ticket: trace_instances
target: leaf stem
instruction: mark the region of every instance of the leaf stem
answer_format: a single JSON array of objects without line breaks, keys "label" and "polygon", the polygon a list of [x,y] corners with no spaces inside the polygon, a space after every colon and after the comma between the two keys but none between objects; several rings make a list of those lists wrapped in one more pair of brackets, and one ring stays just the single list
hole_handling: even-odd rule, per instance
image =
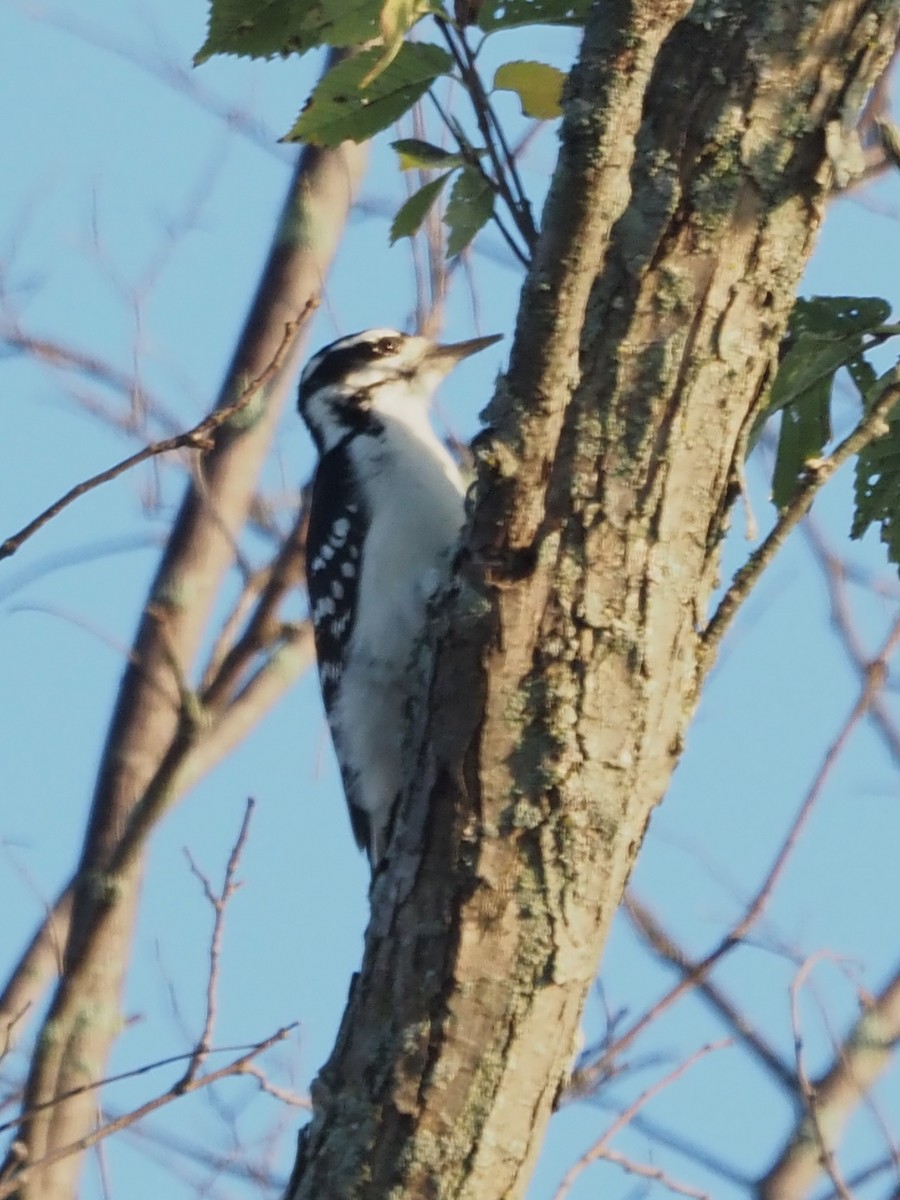
[{"label": "leaf stem", "polygon": [[[488,98],[468,46],[461,38],[458,46],[447,23],[436,17],[436,23],[459,69],[464,87],[471,103],[480,134],[483,139],[496,179],[492,181],[478,162],[478,168],[489,182],[506,205],[517,229],[530,252],[536,240],[536,234],[527,202],[521,202],[512,192],[507,177],[508,171],[498,150],[495,138],[496,119],[493,115]],[[529,261],[529,254],[515,249],[516,256],[527,266]],[[494,218],[507,242],[510,238],[495,214]]]}]

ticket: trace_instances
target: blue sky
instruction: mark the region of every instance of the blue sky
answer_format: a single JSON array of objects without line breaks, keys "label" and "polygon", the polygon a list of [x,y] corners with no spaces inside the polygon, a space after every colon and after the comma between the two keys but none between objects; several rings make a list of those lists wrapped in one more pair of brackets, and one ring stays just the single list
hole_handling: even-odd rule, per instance
[{"label": "blue sky", "polygon": [[[293,152],[270,141],[290,127],[315,76],[316,64],[214,61],[191,74],[189,60],[204,36],[204,6],[95,2],[86,28],[75,5],[43,7],[0,0],[0,44],[11,50],[0,78],[4,185],[0,192],[0,258],[5,318],[14,310],[30,333],[57,339],[136,371],[186,427],[208,409],[230,356],[286,186]],[[189,1048],[202,1020],[210,916],[184,858],[183,847],[218,880],[250,795],[258,804],[225,937],[218,1045],[255,1040],[296,1019],[300,1032],[271,1066],[272,1077],[303,1090],[330,1048],[361,946],[368,873],[351,840],[315,685],[310,675],[227,762],[178,806],[154,837],[125,1010],[132,1019],[115,1052],[118,1071]],[[157,463],[79,500],[0,570],[0,651],[6,695],[1,735],[0,969],[13,959],[76,858],[102,741],[127,647],[180,489],[179,471]],[[858,682],[832,629],[822,575],[799,537],[772,567],[728,638],[702,702],[669,796],[655,817],[632,882],[692,954],[707,951],[752,892],[857,695]],[[897,770],[877,736],[864,725],[838,764],[754,945],[730,960],[718,976],[787,1059],[793,1054],[789,986],[797,966],[773,945],[804,955],[829,948],[813,979],[837,1032],[857,1013],[856,982],[874,991],[895,962],[899,822]],[[5,437],[0,442],[0,536],[7,536],[68,487],[121,457],[133,444],[81,410],[64,378],[24,359],[0,359]],[[414,304],[407,245],[387,246],[388,219],[404,196],[388,151],[380,147],[310,337],[310,348],[366,325],[407,324]],[[787,1129],[788,1107],[740,1051],[728,1048],[703,1059],[647,1110],[662,1123],[712,1147],[752,1175],[763,1170]],[[832,206],[804,291],[883,296],[894,304],[900,245],[900,186],[889,180]],[[866,645],[874,651],[896,611],[898,587],[874,537],[848,546],[850,481],[845,473],[817,503],[817,523],[832,547],[883,583],[883,594],[853,589],[853,609]],[[447,337],[511,331],[520,276],[497,237],[486,232],[475,246],[478,322],[461,272],[448,302]],[[630,1058],[648,1064],[604,1095],[610,1103],[626,1101],[722,1030],[692,998],[660,1020]],[[640,950],[622,919],[604,958],[603,991],[608,1009],[637,1015],[671,979]],[[599,1105],[582,1105],[556,1118],[530,1196],[549,1198],[566,1168],[606,1126]],[[215,1100],[250,1142],[280,1118],[285,1124],[271,1161],[286,1171],[299,1118],[243,1082],[218,1088]],[[113,1195],[188,1197],[191,1175],[172,1183],[134,1137],[106,1146]],[[463,367],[444,390],[441,408],[457,433],[471,434],[505,352],[503,342]],[[264,482],[281,497],[308,477],[313,453],[296,416],[288,411]],[[220,1147],[228,1124],[208,1101],[191,1099],[154,1117],[152,1127]],[[258,141],[231,126],[145,64],[184,67],[192,85],[259,122]],[[628,1196],[635,1182],[610,1165],[584,1174],[570,1197]],[[678,1178],[726,1200],[740,1194],[676,1155],[656,1150],[651,1157]],[[527,152],[524,181],[539,199],[555,157],[553,130],[547,129]],[[829,1033],[814,1005],[806,1005],[803,1042],[813,1074],[829,1057]],[[555,30],[515,51],[564,63],[572,34]],[[880,1143],[871,1118],[859,1117],[848,1144],[850,1168]],[[111,1090],[105,1102],[117,1112],[151,1095],[153,1080],[144,1077]],[[763,470],[750,464],[751,503],[760,525],[771,519]],[[723,574],[738,566],[749,549],[738,512]],[[896,1077],[879,1088],[880,1109],[898,1124],[900,1089]],[[648,1139],[633,1131],[615,1143],[634,1158],[648,1158]],[[585,1019],[588,1041],[601,1029],[601,1002],[594,996]],[[104,1195],[95,1162],[84,1177],[84,1200]],[[233,1180],[221,1179],[211,1195],[250,1195]],[[173,241],[171,233],[192,205],[196,215]],[[132,47],[143,67],[108,46]],[[70,553],[80,561],[48,569]]]}]

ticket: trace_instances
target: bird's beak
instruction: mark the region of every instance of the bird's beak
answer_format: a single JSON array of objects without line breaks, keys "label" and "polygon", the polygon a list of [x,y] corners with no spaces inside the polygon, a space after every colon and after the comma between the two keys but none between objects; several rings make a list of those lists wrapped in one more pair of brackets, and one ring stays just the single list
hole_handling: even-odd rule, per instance
[{"label": "bird's beak", "polygon": [[443,372],[447,372],[460,361],[492,345],[501,340],[503,335],[499,334],[476,338],[456,343],[432,346],[427,352],[426,359],[429,367]]}]

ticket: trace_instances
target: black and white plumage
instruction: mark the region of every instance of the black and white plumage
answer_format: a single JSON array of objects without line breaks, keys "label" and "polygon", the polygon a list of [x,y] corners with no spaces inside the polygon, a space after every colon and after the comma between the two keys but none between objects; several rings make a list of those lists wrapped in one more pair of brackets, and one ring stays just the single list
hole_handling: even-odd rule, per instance
[{"label": "black and white plumage", "polygon": [[305,367],[300,382],[298,406],[316,444],[319,458],[313,486],[307,544],[306,574],[322,692],[357,843],[367,851],[373,871],[383,856],[403,779],[407,716],[417,703],[418,675],[412,659],[426,626],[428,602],[447,578],[464,517],[463,486],[457,466],[430,424],[428,408],[437,385],[456,363],[499,339],[493,336],[444,346],[390,329],[374,329],[339,339],[316,354]]}]

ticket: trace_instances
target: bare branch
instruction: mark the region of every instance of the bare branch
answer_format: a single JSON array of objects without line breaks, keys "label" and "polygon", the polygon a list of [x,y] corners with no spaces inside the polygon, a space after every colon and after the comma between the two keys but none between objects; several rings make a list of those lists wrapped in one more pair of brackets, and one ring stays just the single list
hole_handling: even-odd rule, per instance
[{"label": "bare branch", "polygon": [[732,1045],[731,1039],[727,1039],[703,1046],[671,1071],[639,1095],[633,1103],[629,1105],[594,1144],[566,1173],[552,1200],[564,1200],[579,1175],[592,1163],[605,1156],[610,1142],[621,1130],[625,1128],[647,1103],[662,1091],[672,1084],[701,1059],[710,1053]]},{"label": "bare branch", "polygon": [[840,467],[885,433],[887,420],[900,398],[900,366],[890,374],[880,397],[850,435],[842,441],[826,459],[808,464],[806,479],[788,506],[781,512],[775,525],[762,543],[737,573],[703,632],[702,639],[704,663],[708,668],[716,648],[740,607],[789,535],[809,511],[817,494]]},{"label": "bare branch", "polygon": [[241,826],[229,857],[221,892],[216,895],[207,877],[199,869],[187,849],[185,851],[191,870],[202,886],[206,897],[214,911],[214,922],[209,951],[209,970],[206,999],[206,1014],[203,1029],[183,1078],[177,1088],[182,1088],[194,1079],[209,1053],[216,1017],[221,947],[226,909],[231,898],[241,885],[235,877],[248,836],[255,803],[252,798],[247,801]]},{"label": "bare branch", "polygon": [[[758,1186],[759,1200],[790,1200],[806,1196],[831,1159],[831,1147],[837,1143],[841,1129],[892,1060],[900,1037],[900,971],[899,967],[874,997],[862,998],[863,1012],[842,1043],[831,1067],[814,1083],[803,1072],[805,1108],[775,1162]],[[795,1027],[798,1060],[802,1066],[796,998],[811,965],[811,960],[792,983],[792,1017]],[[849,1185],[829,1172],[835,1187],[835,1195],[843,1197]],[[874,1168],[878,1172],[891,1164],[887,1161]],[[892,1155],[890,1162],[897,1168],[896,1158]]]},{"label": "bare branch", "polygon": [[797,1080],[795,1074],[757,1030],[753,1029],[746,1017],[726,995],[723,990],[706,978],[697,975],[697,964],[690,959],[665,930],[656,915],[632,892],[628,892],[622,905],[636,930],[660,958],[695,980],[695,990],[720,1017],[734,1030],[736,1037],[769,1072],[792,1100],[797,1096]]},{"label": "bare branch", "polygon": [[302,1095],[274,1084],[268,1079],[263,1070],[258,1064],[250,1064],[244,1070],[244,1074],[255,1078],[259,1084],[260,1090],[289,1106],[311,1112],[312,1105],[308,1096]]},{"label": "bare branch", "polygon": [[[128,399],[132,406],[143,412],[151,414],[156,421],[174,435],[180,427],[175,415],[167,410],[158,397],[151,395],[135,376],[98,357],[54,339],[36,337],[23,331],[17,324],[5,323],[0,329],[0,344],[44,363],[55,370],[74,372],[118,393]],[[137,433],[137,428],[132,415],[117,422],[126,433]]]},{"label": "bare branch", "polygon": [[[0,1133],[6,1132],[19,1126],[37,1111],[52,1107],[74,1096],[86,1094],[123,1081],[136,1078],[170,1065],[193,1059],[197,1052],[195,1048],[189,1051],[165,1057],[107,1077],[103,1079],[89,1082],[78,1086],[31,1111],[18,1114],[15,1119],[0,1124]],[[233,1045],[217,1047],[207,1046],[206,1055],[242,1052],[258,1053],[261,1043],[252,1043],[247,1045]],[[297,1027],[297,1022],[278,1031],[276,1038],[279,1040]],[[183,1090],[178,1082],[171,1090],[180,1094]],[[247,1074],[256,1074],[255,1069]],[[266,1048],[273,1043],[265,1043]]]},{"label": "bare branch", "polygon": [[[12,1153],[4,1169],[5,1180],[0,1181],[0,1200],[4,1200],[28,1181],[35,1170],[49,1166],[72,1155],[81,1153],[115,1133],[127,1128],[180,1097],[207,1087],[226,1078],[244,1075],[253,1059],[287,1038],[297,1026],[295,1022],[279,1029],[273,1034],[252,1046],[250,1050],[222,1068],[177,1084],[166,1092],[71,1143],[53,1150],[40,1158],[30,1162],[16,1161],[16,1155]],[[93,1084],[77,1090],[78,1095],[88,1091],[99,1085]],[[71,1097],[74,1092],[57,1098],[51,1105]],[[148,1070],[159,1063],[139,1070]]]},{"label": "bare branch", "polygon": [[9,1050],[23,1026],[23,1016],[33,1009],[49,983],[61,971],[63,950],[67,939],[71,913],[73,890],[70,882],[51,906],[7,979],[0,997],[0,1033],[5,1049]]},{"label": "bare branch", "polygon": [[603,1152],[602,1159],[620,1166],[630,1174],[659,1183],[675,1194],[690,1197],[694,1200],[711,1200],[709,1194],[692,1188],[675,1180],[660,1168],[636,1162],[607,1147]]},{"label": "bare branch", "polygon": [[[821,532],[811,519],[804,522],[802,527],[825,579],[832,611],[832,621],[839,633],[845,649],[858,675],[863,678],[870,664],[852,620],[847,593],[847,567],[827,545]],[[883,692],[879,691],[873,700],[870,711],[871,717],[895,763],[900,767],[900,732]]]},{"label": "bare branch", "polygon": [[293,346],[297,332],[314,306],[310,301],[305,312],[297,319],[286,324],[282,341],[274,357],[262,373],[244,389],[233,403],[215,410],[191,429],[174,436],[154,442],[109,468],[77,484],[15,534],[0,544],[0,560],[13,555],[21,545],[75,500],[97,487],[116,478],[128,470],[153,457],[174,450],[188,448],[206,452],[215,444],[214,434],[246,409],[265,387],[281,370]]}]

